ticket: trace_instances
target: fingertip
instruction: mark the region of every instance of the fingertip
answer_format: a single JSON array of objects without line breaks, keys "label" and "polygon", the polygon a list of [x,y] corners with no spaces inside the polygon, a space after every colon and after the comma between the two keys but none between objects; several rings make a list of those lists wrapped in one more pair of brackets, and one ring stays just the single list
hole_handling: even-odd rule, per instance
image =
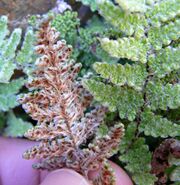
[{"label": "fingertip", "polygon": [[[116,164],[110,161],[109,162],[114,171],[115,175],[115,181],[116,181],[115,185],[133,185],[133,182],[132,181],[126,172],[120,167]],[[99,172],[97,171],[91,171],[89,174],[89,178],[92,179],[96,178],[97,177]]]},{"label": "fingertip", "polygon": [[47,176],[40,185],[90,185],[87,181],[86,179],[76,172],[72,170],[68,169],[59,169],[61,170],[57,170],[52,172],[47,175]]},{"label": "fingertip", "polygon": [[111,165],[115,172],[116,180],[116,185],[133,185],[133,182],[132,181],[126,172],[116,164],[112,162],[110,162]]}]

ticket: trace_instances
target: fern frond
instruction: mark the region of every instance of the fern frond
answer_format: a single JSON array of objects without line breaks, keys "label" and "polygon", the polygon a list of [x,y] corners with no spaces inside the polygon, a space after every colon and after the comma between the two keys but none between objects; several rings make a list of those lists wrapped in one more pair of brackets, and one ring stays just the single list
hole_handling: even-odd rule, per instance
[{"label": "fern frond", "polygon": [[151,27],[148,33],[149,42],[151,43],[153,48],[156,50],[160,50],[163,46],[167,46],[173,41],[175,41],[179,39],[180,20],[178,19],[177,18],[174,22],[170,22],[167,24],[161,27]]},{"label": "fern frond", "polygon": [[[7,27],[7,23],[8,19],[7,16],[1,16],[0,19],[0,56],[1,54],[0,61],[0,83],[8,83],[16,68],[21,69],[23,69],[26,73],[26,69],[28,65],[31,61],[33,53],[33,38],[34,34],[32,30],[29,28],[27,30],[24,42],[22,47],[20,51],[19,46],[21,42],[22,33],[22,29],[18,28],[14,29],[14,30],[9,37],[7,37],[9,31]],[[17,64],[18,62],[21,66],[18,66]],[[22,68],[22,63],[24,65]]]},{"label": "fern frond", "polygon": [[[37,121],[37,126],[29,130],[25,135],[30,139],[40,141],[37,145],[26,151],[23,156],[27,159],[31,159],[36,158],[41,159],[41,162],[33,166],[34,168],[51,170],[64,167],[73,169],[83,175],[88,179],[88,172],[98,166],[100,170],[102,184],[106,182],[107,177],[104,173],[104,168],[100,168],[108,158],[113,154],[111,150],[116,151],[124,131],[122,125],[113,127],[113,128],[106,137],[100,138],[96,137],[93,143],[91,139],[95,134],[105,115],[107,108],[100,106],[94,108],[90,106],[93,97],[82,87],[80,79],[76,78],[81,66],[81,65],[70,60],[71,46],[67,45],[65,41],[58,41],[59,34],[55,29],[51,27],[49,21],[42,23],[38,37],[38,45],[36,48],[37,53],[41,55],[36,62],[36,67],[31,81],[26,86],[32,91],[22,96],[20,100],[26,112],[28,112],[33,119]],[[87,107],[91,110],[85,114]],[[108,176],[108,180],[113,179]]]},{"label": "fern frond", "polygon": [[5,134],[6,136],[15,137],[20,137],[24,136],[24,134],[28,129],[32,128],[32,124],[29,122],[25,121],[20,118],[17,118],[12,111],[8,113],[7,120],[7,126],[5,130]]},{"label": "fern frond", "polygon": [[165,76],[175,70],[179,70],[180,68],[180,64],[179,60],[180,52],[179,48],[177,48],[167,47],[167,48],[160,50],[159,53],[150,55],[149,58],[149,65],[152,72],[155,75],[160,78],[164,77]]},{"label": "fern frond", "polygon": [[8,20],[7,16],[1,16],[0,19],[0,31],[1,29],[0,34],[0,49],[1,47],[1,46],[3,42],[4,39],[8,34],[9,33],[7,24]]},{"label": "fern frond", "polygon": [[160,137],[165,138],[169,136],[174,137],[179,135],[180,131],[180,125],[172,123],[172,122],[167,119],[162,117],[163,116],[153,114],[151,111],[147,110],[143,112],[141,116],[141,123],[139,129],[140,132],[144,132],[146,136]]},{"label": "fern frond", "polygon": [[19,104],[17,100],[17,94],[23,85],[24,85],[25,81],[24,79],[17,79],[12,81],[7,84],[0,84],[0,111],[7,111],[11,108],[13,108]]},{"label": "fern frond", "polygon": [[159,82],[149,82],[148,86],[147,87],[147,98],[149,102],[149,105],[153,111],[154,110],[158,109],[167,110],[168,108],[172,109],[175,109],[179,107],[180,105],[180,86],[179,84],[171,85],[173,84],[168,84],[164,85]]},{"label": "fern frond", "polygon": [[126,1],[120,0],[116,0],[116,1],[119,5],[121,7],[127,12],[144,12],[142,13],[146,12],[148,7],[146,3],[146,0],[132,0]]},{"label": "fern frond", "polygon": [[127,64],[125,65],[117,64],[99,63],[95,63],[94,66],[95,71],[99,74],[100,74],[102,78],[104,78],[108,79],[114,84],[119,86],[123,86],[127,84],[130,87],[132,87],[137,90],[142,90],[142,86],[144,85],[145,78],[147,77],[147,73],[145,68],[144,65],[131,65]]},{"label": "fern frond", "polygon": [[35,38],[34,37],[34,33],[32,29],[28,29],[25,35],[23,44],[20,51],[18,51],[16,58],[16,62],[21,65],[25,65],[25,64],[33,62],[32,61],[32,57],[34,50],[34,42]]},{"label": "fern frond", "polygon": [[98,8],[99,12],[105,19],[108,22],[119,29],[121,31],[125,33],[126,35],[131,36],[134,32],[138,35],[142,35],[144,32],[144,26],[148,24],[147,23],[146,20],[144,16],[140,14],[128,14],[119,7],[114,5],[113,3],[108,0],[100,0],[98,3]]},{"label": "fern frond", "polygon": [[151,23],[152,25],[158,27],[156,26],[161,26],[162,23],[166,22],[175,18],[175,17],[180,15],[180,1],[178,0],[162,0],[164,1],[160,1],[154,5],[154,7],[148,11],[147,12],[146,14],[149,19],[150,17]]},{"label": "fern frond", "polygon": [[[156,178],[151,174],[150,173],[151,168],[150,164],[151,160],[151,154],[148,147],[145,143],[145,142],[144,138],[139,138],[131,144],[128,150],[128,148],[127,148],[125,153],[121,155],[119,159],[126,164],[125,168],[132,174],[132,177],[136,184],[141,185],[145,185],[143,184],[149,185],[153,185]],[[125,138],[126,136],[126,131],[125,133]]]},{"label": "fern frond", "polygon": [[14,63],[13,59],[15,56],[15,52],[20,41],[21,37],[21,29],[18,29],[18,28],[14,30],[9,39],[1,41],[3,42],[0,49],[1,50],[0,67],[0,82],[3,83],[8,83],[11,77],[14,72],[14,70],[16,67],[15,63]]},{"label": "fern frond", "polygon": [[126,38],[125,36],[124,38],[120,38],[116,40],[111,40],[107,38],[104,38],[100,40],[102,48],[110,54],[111,56],[119,58],[125,58],[129,59],[133,61],[139,61],[143,63],[145,63],[147,62],[147,58],[148,44],[146,40],[145,39],[141,41],[132,37]]},{"label": "fern frond", "polygon": [[125,87],[123,88],[115,86],[107,85],[101,82],[97,82],[94,80],[88,80],[84,82],[84,86],[90,91],[91,91],[95,98],[104,105],[110,107],[108,108],[112,111],[118,110],[119,112],[119,114],[122,119],[126,118],[130,120],[130,121],[134,120],[138,111],[143,104],[143,98],[140,93],[132,89]]}]

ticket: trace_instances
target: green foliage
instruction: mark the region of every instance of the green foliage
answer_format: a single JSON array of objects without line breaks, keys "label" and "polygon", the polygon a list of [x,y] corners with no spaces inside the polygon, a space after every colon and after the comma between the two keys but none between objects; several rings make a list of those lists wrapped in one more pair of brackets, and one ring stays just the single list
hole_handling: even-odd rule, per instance
[{"label": "green foliage", "polygon": [[62,14],[54,15],[54,17],[52,21],[52,27],[53,25],[56,29],[56,30],[60,32],[60,37],[66,40],[68,44],[72,45],[74,49],[71,57],[77,60],[82,63],[83,67],[82,68],[81,75],[84,75],[87,71],[91,70],[91,65],[96,61],[111,61],[113,62],[118,60],[115,60],[106,53],[100,46],[97,35],[98,36],[104,35],[108,34],[107,35],[111,32],[110,28],[107,24],[105,29],[105,25],[97,16],[93,16],[91,20],[89,20],[85,26],[80,26],[80,21],[76,12],[71,11],[67,10],[69,11],[66,11]]},{"label": "green foliage", "polygon": [[144,15],[142,14],[127,14],[126,11],[119,7],[114,5],[113,3],[108,0],[100,0],[98,4],[98,8],[99,12],[105,19],[108,22],[117,28],[121,31],[130,36],[134,33],[138,36],[142,35],[144,26],[148,24],[147,23]]},{"label": "green foliage", "polygon": [[28,29],[24,38],[24,41],[20,51],[18,51],[16,59],[16,62],[21,65],[25,64],[33,62],[32,61],[32,56],[34,52],[34,43],[35,37],[32,29]]},{"label": "green foliage", "polygon": [[8,30],[7,21],[8,23],[8,18],[5,16],[1,16],[0,19],[0,31],[1,29],[0,34],[0,47],[4,39],[8,33],[9,31]]},{"label": "green foliage", "polygon": [[120,0],[116,0],[116,1],[125,11],[130,12],[146,12],[146,11],[148,7],[146,3],[146,0],[130,0],[126,1]]},{"label": "green foliage", "polygon": [[157,54],[153,54],[149,56],[149,65],[151,70],[156,76],[160,78],[164,77],[168,74],[175,70],[179,70],[180,68],[180,64],[179,60],[180,52],[179,48],[176,48],[168,47],[164,49],[161,49]]},{"label": "green foliage", "polygon": [[152,175],[150,173],[151,168],[150,164],[151,160],[151,154],[148,147],[145,143],[145,142],[144,138],[140,137],[134,141],[133,142],[135,131],[136,133],[136,125],[133,121],[133,123],[129,124],[127,129],[126,130],[125,135],[122,141],[122,143],[120,147],[120,153],[121,151],[120,160],[128,165],[125,166],[125,167],[131,174],[133,179],[138,185],[142,185],[146,184],[153,185],[156,178]]},{"label": "green foliage", "polygon": [[179,60],[180,56],[179,47],[179,31],[180,27],[179,22],[179,0],[169,0],[139,1],[132,0],[126,1],[120,0],[116,0],[117,4],[107,0],[100,0],[98,3],[98,11],[108,23],[113,25],[115,30],[119,30],[122,34],[106,35],[99,38],[101,46],[112,57],[119,59],[119,64],[97,63],[93,65],[95,70],[100,76],[94,80],[90,79],[84,82],[85,87],[92,93],[97,101],[109,107],[111,111],[118,111],[120,119],[127,127],[125,136],[120,147],[120,160],[124,164],[126,169],[130,172],[135,183],[139,185],[153,185],[156,179],[151,173],[151,164],[152,154],[149,149],[154,150],[153,143],[158,143],[158,139],[163,139],[169,137],[180,137],[179,115],[180,105],[180,87],[179,83],[180,71],[180,64]]},{"label": "green foliage", "polygon": [[5,130],[5,134],[6,136],[15,137],[20,137],[24,136],[24,133],[28,130],[32,128],[32,124],[28,122],[24,121],[20,118],[17,118],[14,114],[13,112],[9,112],[7,118],[7,125],[8,125]]},{"label": "green foliage", "polygon": [[5,84],[0,84],[0,111],[7,111],[12,108],[13,108],[18,105],[17,98],[17,94],[24,84],[25,82],[25,80],[20,78],[21,79],[14,80],[6,84],[4,83]]},{"label": "green foliage", "polygon": [[90,7],[92,11],[96,11],[97,9],[97,0],[76,0],[81,2],[85,5],[91,6]]},{"label": "green foliage", "polygon": [[180,14],[179,9],[180,11],[180,1],[178,0],[164,0],[157,3],[156,3],[154,7],[148,11],[146,15],[151,19],[151,24],[155,26],[159,26],[164,22],[166,22],[173,19]]},{"label": "green foliage", "polygon": [[21,64],[26,63],[26,65],[31,62],[31,57],[33,53],[33,43],[34,43],[32,30],[28,30],[25,37],[22,48],[21,49],[18,53],[16,58],[16,52],[21,40],[22,30],[19,28],[13,29],[15,30],[11,33],[10,37],[7,37],[9,32],[7,28],[7,24],[8,20],[6,16],[2,16],[0,19],[0,67],[0,83],[8,83],[16,68],[18,68],[18,63]]},{"label": "green foliage", "polygon": [[180,125],[172,123],[172,122],[167,119],[162,117],[163,116],[153,114],[151,111],[147,110],[141,114],[141,123],[139,127],[139,131],[141,132],[145,132],[143,133],[148,136],[159,137],[167,138],[169,136],[173,137],[178,136],[179,136],[180,130]]},{"label": "green foliage", "polygon": [[125,38],[120,38],[117,40],[111,40],[107,38],[105,38],[101,39],[101,45],[104,50],[108,52],[111,56],[119,58],[126,58],[135,61],[141,61],[142,63],[146,63],[147,59],[146,57],[147,53],[148,45],[145,43],[147,43],[145,39],[141,41],[142,40],[138,40],[132,37],[123,37]]},{"label": "green foliage", "polygon": [[[0,128],[2,132],[2,130],[6,124],[6,121],[11,124],[7,129],[8,135],[14,136],[18,136],[18,132],[22,137],[21,126],[22,126],[21,122],[15,121],[12,125],[12,122],[15,118],[9,120],[9,114],[3,112],[7,112],[19,105],[17,101],[17,95],[23,86],[25,82],[25,78],[16,78],[20,75],[14,74],[15,70],[21,70],[25,73],[28,73],[28,71],[31,67],[34,55],[34,31],[28,27],[24,37],[22,33],[22,29],[18,28],[14,29],[10,35],[10,31],[8,29],[8,20],[7,16],[1,16],[0,19],[0,121]],[[20,123],[20,125],[17,124]]]},{"label": "green foliage", "polygon": [[100,74],[102,78],[104,78],[109,79],[112,83],[117,85],[119,86],[123,86],[127,84],[127,86],[135,88],[137,90],[142,90],[147,73],[145,67],[142,65],[131,65],[127,64],[123,65],[119,64],[98,63],[94,63],[94,68],[98,74]]},{"label": "green foliage", "polygon": [[161,27],[151,27],[148,33],[148,35],[149,41],[154,49],[157,50],[161,49],[163,46],[167,46],[173,41],[175,41],[179,39],[180,19],[179,21],[178,19],[173,22],[169,22],[169,23]]},{"label": "green foliage", "polygon": [[117,86],[105,85],[104,83],[95,81],[96,80],[88,80],[84,82],[84,86],[90,91],[91,91],[95,98],[106,106],[108,106],[111,111],[119,110],[119,114],[122,119],[126,118],[130,120],[130,121],[134,120],[138,110],[143,104],[143,98],[141,94],[141,93],[127,87],[121,88]]},{"label": "green foliage", "polygon": [[59,14],[55,16],[52,22],[52,26],[56,28],[60,33],[60,37],[63,39],[65,39],[69,44],[74,45],[75,42],[77,38],[77,28],[80,24],[80,20],[77,17],[77,12],[67,11],[62,14]]},{"label": "green foliage", "polygon": [[148,98],[151,109],[154,110],[158,109],[167,110],[168,108],[173,109],[175,109],[179,107],[180,105],[180,84],[172,84],[166,83],[168,84],[164,85],[159,81],[160,82],[149,82],[147,86],[147,98]]},{"label": "green foliage", "polygon": [[13,59],[15,56],[15,51],[20,41],[21,37],[21,29],[16,28],[12,33],[9,39],[4,39],[1,44],[0,49],[1,58],[0,59],[0,82],[3,83],[7,83],[10,79],[13,73],[14,73],[14,68],[15,70],[16,66],[13,60]]}]

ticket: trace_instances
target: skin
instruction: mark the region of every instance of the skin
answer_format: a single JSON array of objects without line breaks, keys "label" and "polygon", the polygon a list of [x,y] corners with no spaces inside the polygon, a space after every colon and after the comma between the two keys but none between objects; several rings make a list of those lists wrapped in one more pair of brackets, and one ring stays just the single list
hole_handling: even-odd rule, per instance
[{"label": "skin", "polygon": [[[36,163],[36,160],[24,160],[22,157],[22,153],[27,149],[34,145],[36,143],[22,139],[18,139],[0,138],[0,185],[56,185],[91,185],[86,179],[79,174],[72,170],[68,169],[62,169],[51,172],[36,170],[32,169],[32,164]],[[116,185],[133,185],[133,184],[126,172],[114,163],[110,162],[110,163],[115,171],[116,179]]]}]

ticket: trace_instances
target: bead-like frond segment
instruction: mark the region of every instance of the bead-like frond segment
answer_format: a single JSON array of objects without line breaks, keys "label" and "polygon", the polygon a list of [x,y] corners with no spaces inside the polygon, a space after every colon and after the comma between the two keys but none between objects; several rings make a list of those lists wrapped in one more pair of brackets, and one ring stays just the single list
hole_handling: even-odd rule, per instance
[{"label": "bead-like frond segment", "polygon": [[149,10],[146,14],[151,20],[151,24],[156,27],[161,25],[161,22],[166,22],[175,18],[175,17],[180,15],[180,1],[178,0],[163,0],[156,4],[155,5],[152,9]]},{"label": "bead-like frond segment", "polygon": [[160,109],[165,110],[169,109],[167,108],[175,109],[179,107],[180,105],[180,84],[172,84],[166,83],[168,84],[164,85],[159,82],[150,82],[147,87],[147,97],[152,110]]},{"label": "bead-like frond segment", "polygon": [[180,20],[178,19],[173,22],[169,22],[169,23],[163,26],[159,27],[151,27],[148,33],[149,38],[149,42],[151,43],[153,48],[156,50],[160,50],[163,46],[167,46],[173,41],[174,41],[178,40],[180,36],[179,32],[180,26]]},{"label": "bead-like frond segment", "polygon": [[86,88],[90,91],[91,91],[95,98],[104,105],[110,107],[108,108],[112,111],[118,110],[119,112],[119,114],[122,119],[126,118],[132,121],[133,120],[135,119],[136,114],[140,108],[143,104],[143,98],[140,92],[138,92],[133,89],[126,87],[124,87],[112,86],[108,84],[106,86],[104,83],[95,81],[96,80],[88,80],[84,82]]},{"label": "bead-like frond segment", "polygon": [[166,118],[161,117],[163,116],[153,114],[151,111],[147,110],[143,112],[142,115],[141,119],[142,121],[140,125],[139,130],[140,132],[144,132],[146,136],[160,137],[165,138],[169,136],[174,137],[179,135],[180,131],[180,125],[176,124],[172,122]]},{"label": "bead-like frond segment", "polygon": [[100,74],[102,78],[104,78],[109,79],[112,83],[116,85],[121,86],[128,85],[126,86],[132,87],[137,90],[142,90],[142,88],[144,84],[145,78],[147,77],[147,73],[145,68],[144,65],[131,65],[127,64],[125,65],[117,64],[99,63],[95,63],[94,66],[95,71],[99,74]]},{"label": "bead-like frond segment", "polygon": [[99,0],[98,7],[99,12],[105,19],[108,22],[123,32],[127,35],[130,36],[134,33],[138,35],[142,35],[144,32],[144,26],[147,24],[145,18],[142,14],[130,14],[132,13],[127,14],[126,12],[121,9],[123,8],[114,5],[111,1],[107,0]]},{"label": "bead-like frond segment", "polygon": [[138,40],[132,37],[123,37],[125,38],[120,38],[117,40],[111,40],[107,38],[104,38],[100,40],[102,48],[106,51],[112,56],[118,58],[125,58],[129,59],[133,61],[139,61],[143,63],[146,63],[147,61],[147,57],[148,45],[146,40],[145,39],[141,41],[142,40]]},{"label": "bead-like frond segment", "polygon": [[170,73],[174,70],[179,70],[180,68],[180,64],[179,60],[180,52],[179,47],[177,48],[167,47],[167,48],[160,50],[161,51],[157,54],[153,54],[149,56],[149,65],[152,72],[160,78],[161,78]]}]

